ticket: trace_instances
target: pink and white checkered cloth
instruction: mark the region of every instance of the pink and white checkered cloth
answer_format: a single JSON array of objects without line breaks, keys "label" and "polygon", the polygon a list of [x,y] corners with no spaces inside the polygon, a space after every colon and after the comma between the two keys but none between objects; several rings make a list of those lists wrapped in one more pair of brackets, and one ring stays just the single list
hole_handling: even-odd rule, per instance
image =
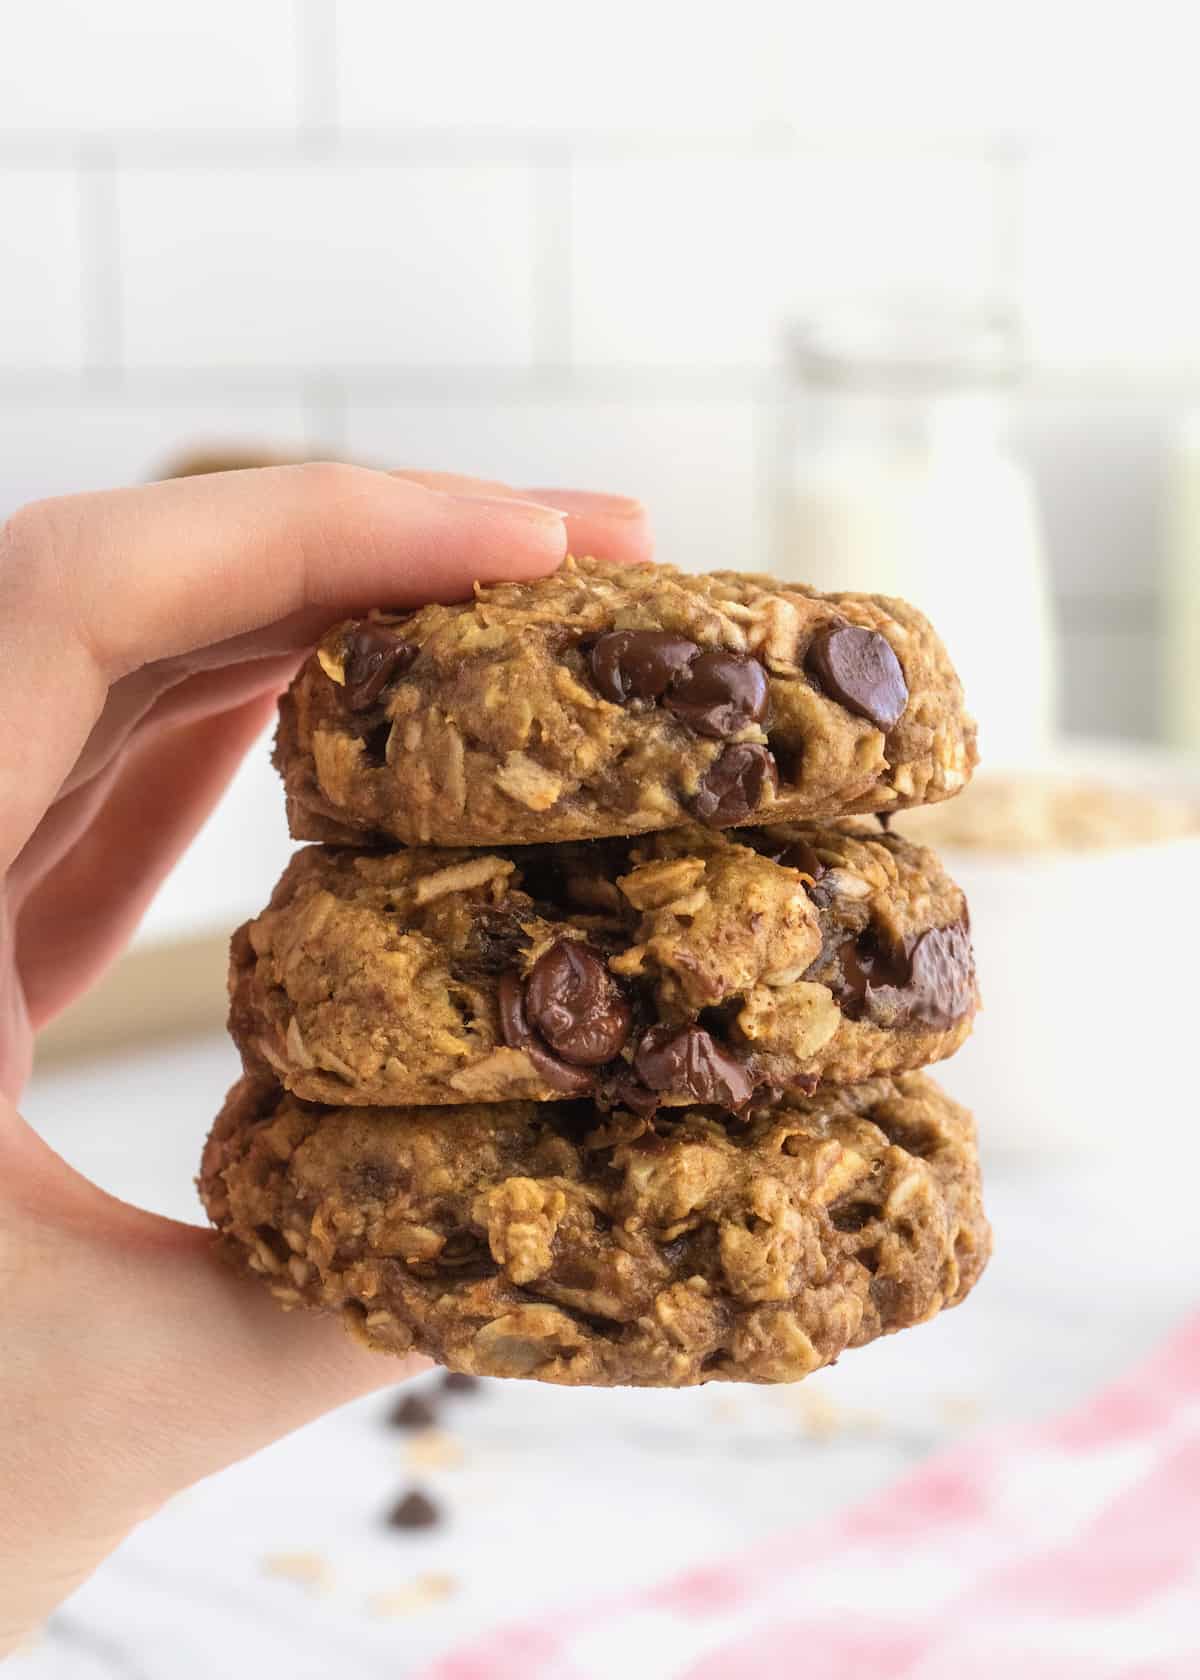
[{"label": "pink and white checkered cloth", "polygon": [[422,1680],[840,1680],[1200,1680],[1200,1321],[1198,1316],[1135,1373],[1051,1423],[964,1443],[831,1524],[784,1532],[750,1550],[644,1590],[498,1631],[428,1668]]}]

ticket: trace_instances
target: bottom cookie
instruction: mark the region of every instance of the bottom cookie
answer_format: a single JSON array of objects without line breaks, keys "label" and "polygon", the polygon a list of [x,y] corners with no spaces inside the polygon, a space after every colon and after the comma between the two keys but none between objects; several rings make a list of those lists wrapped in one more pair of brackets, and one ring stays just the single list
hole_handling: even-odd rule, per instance
[{"label": "bottom cookie", "polygon": [[411,1108],[329,1108],[298,1101],[264,1078],[250,1075],[233,1088],[206,1144],[199,1187],[210,1216],[236,1257],[262,1276],[281,1304],[337,1311],[355,1336],[384,1353],[417,1349],[460,1371],[578,1385],[684,1386],[710,1381],[794,1381],[877,1337],[921,1322],[963,1299],[990,1254],[971,1117],[924,1075],[913,1074],[760,1105],[736,1119],[712,1109],[676,1109],[653,1124],[622,1111],[603,1115],[588,1101]]}]

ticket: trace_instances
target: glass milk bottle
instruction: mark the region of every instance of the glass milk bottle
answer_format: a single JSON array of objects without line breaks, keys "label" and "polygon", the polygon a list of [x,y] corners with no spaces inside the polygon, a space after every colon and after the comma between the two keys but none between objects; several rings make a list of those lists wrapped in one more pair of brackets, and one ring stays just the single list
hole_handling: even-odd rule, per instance
[{"label": "glass milk bottle", "polygon": [[1015,370],[1012,335],[990,319],[860,311],[817,321],[796,335],[798,387],[790,412],[773,565],[776,575],[824,589],[899,595],[913,602],[933,620],[962,678],[969,706],[980,721],[980,748],[988,762],[1019,765],[1037,761],[1050,742],[1054,720],[1054,669],[1050,607],[1037,506],[1030,476],[1005,445],[1006,388]]},{"label": "glass milk bottle", "polygon": [[1180,747],[1200,753],[1200,413],[1186,417],[1175,437],[1168,464],[1166,526],[1164,687],[1162,697],[1164,730],[1167,740]]}]

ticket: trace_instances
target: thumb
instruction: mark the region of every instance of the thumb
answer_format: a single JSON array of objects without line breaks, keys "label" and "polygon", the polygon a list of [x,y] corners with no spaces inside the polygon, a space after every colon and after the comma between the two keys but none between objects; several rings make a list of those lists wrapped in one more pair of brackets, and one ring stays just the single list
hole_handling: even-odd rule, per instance
[{"label": "thumb", "polygon": [[119,1202],[81,1177],[44,1144],[10,1105],[0,1104],[0,1330],[5,1356],[0,1398],[9,1425],[0,1435],[0,1648],[4,1652],[88,1576],[134,1525],[187,1485],[238,1460],[330,1409],[424,1367],[427,1361],[387,1359],[355,1345],[336,1322],[305,1313],[285,1314],[263,1290],[222,1263],[212,1233],[151,1215]]}]

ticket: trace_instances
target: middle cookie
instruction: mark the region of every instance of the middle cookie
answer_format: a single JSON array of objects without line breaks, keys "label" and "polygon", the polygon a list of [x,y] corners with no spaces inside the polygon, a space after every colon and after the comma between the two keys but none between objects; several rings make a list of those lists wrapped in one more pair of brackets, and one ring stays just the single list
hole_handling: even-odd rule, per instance
[{"label": "middle cookie", "polygon": [[916,1069],[952,1054],[968,1035],[977,998],[965,900],[931,852],[860,818],[829,826],[795,825],[726,831],[689,827],[631,839],[490,851],[404,849],[385,853],[310,847],[295,854],[264,912],[236,933],[231,951],[231,1030],[248,1067],[267,1065],[301,1099],[331,1104],[395,1105],[554,1099],[585,1094],[638,1110],[695,1101],[739,1109],[760,1086],[802,1091]]}]

